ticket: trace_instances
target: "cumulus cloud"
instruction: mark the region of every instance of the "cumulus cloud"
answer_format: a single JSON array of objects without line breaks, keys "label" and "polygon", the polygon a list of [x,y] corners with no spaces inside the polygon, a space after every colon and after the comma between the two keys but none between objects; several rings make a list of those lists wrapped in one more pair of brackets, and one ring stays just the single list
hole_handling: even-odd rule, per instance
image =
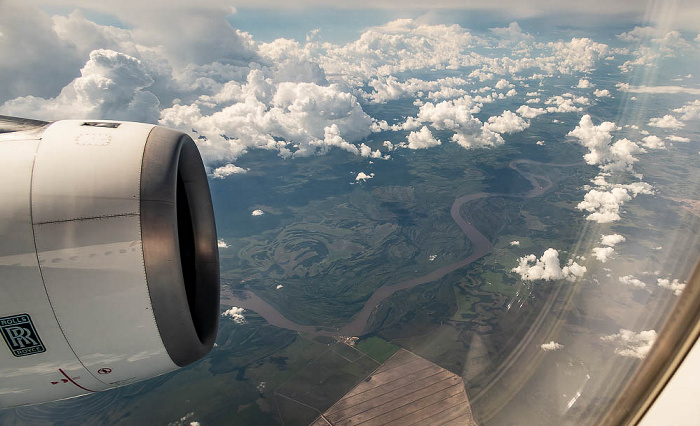
[{"label": "cumulus cloud", "polygon": [[547,113],[547,111],[543,108],[533,108],[527,105],[522,105],[515,111],[520,115],[525,118],[534,118],[540,115]]},{"label": "cumulus cloud", "polygon": [[596,247],[592,249],[592,255],[598,260],[603,263],[605,263],[615,255],[615,250],[611,247]]},{"label": "cumulus cloud", "polygon": [[602,235],[601,238],[601,244],[607,246],[613,247],[619,243],[626,241],[626,239],[624,236],[617,234],[609,234],[607,235]]},{"label": "cumulus cloud", "polygon": [[662,128],[677,129],[686,125],[673,116],[668,114],[664,116],[659,118],[651,118],[648,124],[650,126]]},{"label": "cumulus cloud", "polygon": [[495,84],[495,88],[500,90],[508,88],[512,88],[515,86],[509,82],[505,79],[501,79]]},{"label": "cumulus cloud", "polygon": [[388,101],[398,99],[415,96],[419,93],[430,91],[428,98],[434,99],[453,98],[465,95],[466,91],[458,87],[467,84],[467,81],[461,78],[450,77],[434,80],[423,80],[416,78],[410,78],[404,81],[400,81],[396,76],[390,75],[373,78],[367,85],[375,89],[365,97],[372,103],[384,103]]},{"label": "cumulus cloud", "polygon": [[155,81],[150,77],[141,61],[128,55],[110,50],[95,50],[90,53],[90,57],[80,72],[81,76],[75,79],[68,85],[63,88],[57,97],[48,99],[32,96],[20,97],[4,103],[0,108],[2,114],[46,119],[85,118],[126,120],[158,122],[160,102],[154,94],[145,89]]},{"label": "cumulus cloud", "polygon": [[264,215],[264,211],[260,209],[256,209],[251,212],[252,217],[253,216],[260,216]]},{"label": "cumulus cloud", "polygon": [[576,87],[579,88],[590,88],[595,86],[594,84],[590,82],[590,80],[582,78],[583,79],[579,79],[579,81]]},{"label": "cumulus cloud", "polygon": [[608,89],[604,89],[600,90],[601,89],[596,89],[594,92],[594,96],[599,97],[597,98],[604,97],[611,97],[611,95]]},{"label": "cumulus cloud", "polygon": [[244,174],[248,172],[248,169],[243,168],[229,163],[223,166],[217,168],[213,170],[212,176],[218,179],[222,179],[233,174]]},{"label": "cumulus cloud", "polygon": [[[361,151],[353,142],[361,140],[370,134],[371,119],[364,111],[355,97],[334,85],[326,86],[305,82],[284,82],[277,84],[260,70],[252,70],[243,84],[231,80],[222,91],[219,98],[203,96],[191,105],[175,105],[162,111],[160,124],[188,131],[195,128],[203,140],[199,145],[207,162],[232,161],[252,148],[275,150],[283,157],[292,156],[300,157],[318,154],[326,154],[331,148],[336,147],[359,156]],[[211,113],[205,113],[213,106],[220,107]]]},{"label": "cumulus cloud", "polygon": [[642,147],[649,149],[666,149],[665,143],[662,139],[657,136],[653,135],[649,135],[642,139]]},{"label": "cumulus cloud", "polygon": [[622,139],[612,143],[613,137],[611,132],[620,129],[612,122],[604,122],[599,125],[594,125],[590,116],[586,114],[581,119],[578,126],[567,135],[577,138],[583,146],[589,149],[589,153],[585,154],[584,158],[587,163],[593,165],[598,165],[602,170],[609,171],[618,171],[631,170],[633,163],[638,160],[633,155],[645,151],[633,142],[626,139]]},{"label": "cumulus cloud", "polygon": [[688,121],[700,120],[700,100],[694,100],[696,101],[689,102],[683,106],[672,111],[682,114],[679,120]]},{"label": "cumulus cloud", "polygon": [[228,244],[222,239],[218,239],[217,242],[218,248],[229,248],[229,244]]},{"label": "cumulus cloud", "polygon": [[634,67],[639,66],[651,66],[666,58],[672,58],[678,55],[678,53],[692,48],[691,44],[683,38],[680,32],[673,30],[669,31],[653,27],[635,27],[635,29],[618,35],[619,39],[637,44],[636,48],[631,52],[634,59],[629,60],[619,67],[623,72],[627,72]]},{"label": "cumulus cloud", "polygon": [[408,143],[407,147],[411,149],[424,149],[440,145],[441,143],[439,140],[435,139],[429,129],[425,126],[423,126],[420,131],[414,131],[409,134],[407,138]]},{"label": "cumulus cloud", "polygon": [[655,27],[647,26],[643,27],[635,26],[634,29],[627,32],[624,32],[616,36],[618,39],[629,42],[638,42],[646,39],[650,39],[658,37],[663,35],[663,30]]},{"label": "cumulus cloud", "polygon": [[554,351],[562,349],[564,346],[561,344],[557,343],[553,341],[548,342],[550,343],[545,343],[540,345],[540,348],[545,351]]},{"label": "cumulus cloud", "polygon": [[673,291],[676,296],[680,295],[686,286],[686,283],[682,283],[677,279],[671,280],[667,278],[658,278],[657,281],[658,286],[669,289],[669,290]]},{"label": "cumulus cloud", "polygon": [[629,194],[624,188],[613,188],[611,191],[605,191],[591,190],[584,196],[584,200],[577,205],[578,210],[585,210],[592,213],[586,219],[601,223],[609,223],[620,219],[619,211],[621,205],[627,201],[632,200]]},{"label": "cumulus cloud", "polygon": [[379,158],[386,160],[390,158],[388,155],[382,156],[381,151],[377,150],[372,151],[370,147],[363,143],[361,143],[359,147],[359,152],[362,157],[367,157],[377,159],[381,159]]},{"label": "cumulus cloud", "polygon": [[522,131],[530,126],[530,122],[525,120],[516,114],[506,109],[500,116],[494,116],[490,117],[484,127],[489,130],[500,134],[506,133],[508,134]]},{"label": "cumulus cloud", "polygon": [[624,329],[620,329],[619,333],[609,335],[601,337],[601,341],[615,343],[617,346],[614,352],[621,356],[642,359],[647,355],[653,344],[657,336],[656,330],[647,330],[636,333],[630,330]]},{"label": "cumulus cloud", "polygon": [[584,200],[577,205],[577,209],[591,212],[585,219],[599,223],[608,223],[620,220],[620,214],[622,206],[629,201],[641,194],[653,194],[653,190],[652,186],[644,182],[634,182],[627,184],[616,184],[607,182],[606,178],[611,173],[601,173],[592,181],[596,188],[591,189],[588,185],[583,187],[589,191],[584,195]]},{"label": "cumulus cloud", "polygon": [[[371,131],[410,130],[408,148],[439,142],[427,137],[430,129],[453,132],[450,140],[467,149],[503,145],[503,134],[521,131],[529,126],[528,120],[546,112],[579,111],[591,102],[584,97],[565,94],[546,99],[546,109],[523,106],[514,113],[508,110],[483,122],[474,117],[484,104],[516,95],[513,82],[529,87],[522,78],[543,79],[558,73],[588,72],[609,53],[609,46],[584,38],[534,44],[515,21],[507,27],[491,29],[492,37],[480,38],[459,25],[431,25],[422,20],[400,19],[364,30],[357,39],[344,45],[317,41],[314,30],[305,43],[281,38],[268,43],[256,42],[251,35],[232,27],[225,17],[234,12],[228,4],[186,5],[186,13],[174,13],[146,3],[137,8],[120,8],[126,29],[95,24],[77,10],[65,16],[49,17],[46,13],[15,4],[0,13],[0,54],[4,52],[0,75],[6,83],[0,90],[13,92],[6,96],[33,94],[1,104],[0,112],[47,119],[73,117],[128,119],[155,122],[193,134],[212,177],[221,178],[246,171],[234,164],[240,156],[253,149],[267,149],[286,157],[321,155],[337,149],[368,158],[387,158],[364,143]],[[418,97],[419,113],[397,126],[371,120],[361,105],[390,101],[406,97]],[[453,77],[425,80],[410,76],[437,70],[473,72],[471,78],[493,79],[492,87],[471,98],[466,93],[472,79]],[[41,76],[56,75],[50,87],[44,90],[39,77],[20,72],[13,60],[31,52],[25,46],[40,45],[43,57],[22,59],[23,63],[52,63],[51,67],[35,67]],[[503,47],[506,42],[512,53],[506,54],[490,47]],[[31,76],[35,85],[23,81]],[[113,13],[113,4],[103,10]],[[528,78],[516,75],[526,70]]]},{"label": "cumulus cloud", "polygon": [[520,275],[522,280],[526,281],[539,280],[554,280],[565,279],[572,282],[584,275],[586,271],[586,267],[574,262],[571,258],[564,267],[561,267],[559,259],[559,252],[553,248],[548,248],[539,259],[533,254],[519,258],[517,267],[510,270]]},{"label": "cumulus cloud", "polygon": [[[392,130],[415,130],[425,123],[438,130],[449,130],[454,132],[451,141],[457,143],[466,149],[497,146],[504,143],[502,136],[497,132],[488,127],[492,125],[501,130],[509,130],[516,131],[517,126],[522,126],[524,121],[509,111],[501,116],[495,117],[491,123],[483,123],[471,114],[481,111],[480,106],[472,97],[467,95],[460,98],[437,103],[427,102],[421,106],[416,117],[410,117],[402,124],[392,126]],[[421,137],[428,137],[427,133],[419,132],[413,136],[417,147]]]},{"label": "cumulus cloud", "polygon": [[588,38],[572,38],[571,42],[565,42],[561,41],[555,42],[551,42],[547,44],[553,51],[556,59],[556,70],[562,73],[569,73],[574,71],[583,72],[592,70],[597,61],[607,56],[609,49],[607,45],[595,42]]},{"label": "cumulus cloud", "polygon": [[541,140],[540,141],[536,141],[536,145],[543,146],[546,144],[545,141]]},{"label": "cumulus cloud", "polygon": [[624,276],[619,277],[619,282],[628,285],[639,288],[644,288],[647,284],[631,275],[626,275]]},{"label": "cumulus cloud", "polygon": [[681,137],[676,135],[671,135],[666,137],[667,139],[668,140],[672,142],[678,142],[685,143],[690,142],[690,139],[685,137]]},{"label": "cumulus cloud", "polygon": [[355,178],[355,181],[361,182],[365,182],[370,179],[372,179],[375,175],[374,173],[366,174],[363,172],[359,172]]},{"label": "cumulus cloud", "polygon": [[236,324],[244,324],[246,321],[244,315],[243,316],[244,309],[239,307],[231,307],[230,309],[226,310],[222,313],[222,316],[232,318]]},{"label": "cumulus cloud", "polygon": [[471,115],[480,111],[480,106],[471,96],[464,96],[454,100],[444,101],[437,103],[428,102],[420,107],[418,114],[415,118],[410,117],[404,125],[404,128],[408,129],[412,127],[417,128],[420,123],[430,123],[431,126],[439,130],[459,130],[474,127],[481,127],[481,122]]},{"label": "cumulus cloud", "polygon": [[575,104],[577,103],[585,105],[589,103],[587,98],[583,97],[574,98],[557,95],[545,100],[545,105],[549,105],[545,110],[550,113],[555,113],[578,112],[583,110],[583,108]]},{"label": "cumulus cloud", "polygon": [[490,28],[489,30],[496,36],[505,40],[512,42],[516,42],[524,40],[532,39],[533,37],[528,34],[523,32],[522,29],[517,22],[511,22],[508,27],[500,28]]},{"label": "cumulus cloud", "polygon": [[514,240],[516,241],[511,241],[510,244],[512,246],[518,246],[520,245],[520,241]]}]

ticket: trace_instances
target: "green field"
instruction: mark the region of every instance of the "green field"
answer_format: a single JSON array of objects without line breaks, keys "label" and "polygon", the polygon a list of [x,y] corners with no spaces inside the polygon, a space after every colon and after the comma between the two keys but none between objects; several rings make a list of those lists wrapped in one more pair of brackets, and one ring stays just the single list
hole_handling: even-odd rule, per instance
[{"label": "green field", "polygon": [[399,348],[399,347],[380,338],[375,336],[360,340],[357,344],[356,349],[364,353],[378,362],[383,363],[393,355]]}]

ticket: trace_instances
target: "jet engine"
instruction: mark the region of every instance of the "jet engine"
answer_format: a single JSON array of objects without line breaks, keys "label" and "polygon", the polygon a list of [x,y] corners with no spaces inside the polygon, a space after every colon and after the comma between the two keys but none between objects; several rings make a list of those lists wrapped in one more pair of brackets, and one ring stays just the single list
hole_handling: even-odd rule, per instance
[{"label": "jet engine", "polygon": [[219,261],[214,217],[206,173],[194,140],[180,132],[148,124],[115,121],[69,120],[48,123],[0,116],[0,335],[0,408],[56,400],[129,384],[186,366],[207,354],[215,342],[219,313]]}]

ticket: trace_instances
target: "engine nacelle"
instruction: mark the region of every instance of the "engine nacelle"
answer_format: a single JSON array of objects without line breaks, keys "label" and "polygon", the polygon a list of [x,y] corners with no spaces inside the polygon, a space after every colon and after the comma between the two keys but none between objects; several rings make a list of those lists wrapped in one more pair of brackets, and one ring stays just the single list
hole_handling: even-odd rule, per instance
[{"label": "engine nacelle", "polygon": [[219,313],[219,263],[214,217],[206,174],[196,144],[185,134],[152,125],[114,121],[68,120],[51,123],[17,121],[17,131],[0,133],[0,335],[0,408],[62,399],[136,382],[177,369],[204,357],[215,343]]}]

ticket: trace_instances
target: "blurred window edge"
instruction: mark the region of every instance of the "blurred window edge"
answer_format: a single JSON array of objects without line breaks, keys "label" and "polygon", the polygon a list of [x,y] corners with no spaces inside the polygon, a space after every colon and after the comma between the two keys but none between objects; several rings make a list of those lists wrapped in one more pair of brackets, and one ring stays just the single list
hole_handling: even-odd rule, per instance
[{"label": "blurred window edge", "polygon": [[700,259],[696,264],[686,287],[668,316],[652,348],[635,373],[603,418],[600,425],[634,425],[639,423],[669,383],[691,350],[696,344],[700,335]]}]

